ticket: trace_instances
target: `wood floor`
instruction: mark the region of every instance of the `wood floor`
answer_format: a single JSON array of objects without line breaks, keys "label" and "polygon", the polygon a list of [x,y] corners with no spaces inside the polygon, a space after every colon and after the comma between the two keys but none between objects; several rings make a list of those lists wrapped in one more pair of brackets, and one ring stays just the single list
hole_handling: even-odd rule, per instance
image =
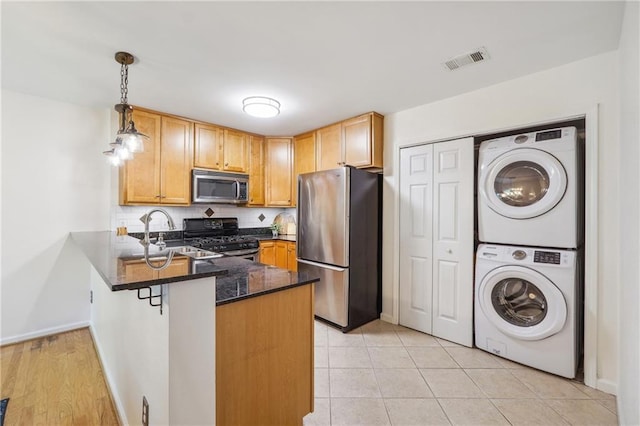
[{"label": "wood floor", "polygon": [[0,347],[0,399],[10,398],[5,417],[5,426],[20,425],[119,425],[108,391],[88,327],[64,333],[6,346]]}]

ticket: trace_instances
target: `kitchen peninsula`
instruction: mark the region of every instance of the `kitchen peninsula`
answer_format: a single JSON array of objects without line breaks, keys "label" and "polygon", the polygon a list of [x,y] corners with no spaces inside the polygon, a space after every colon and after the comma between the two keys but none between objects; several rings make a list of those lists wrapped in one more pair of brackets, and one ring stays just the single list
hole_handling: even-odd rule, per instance
[{"label": "kitchen peninsula", "polygon": [[70,234],[91,263],[91,330],[116,407],[126,425],[140,420],[145,402],[149,424],[262,424],[301,425],[302,417],[313,410],[313,284],[318,279],[303,274],[228,256],[220,256],[208,259],[195,259],[178,251],[149,245],[145,247],[134,237],[116,236],[111,232],[81,232]]}]

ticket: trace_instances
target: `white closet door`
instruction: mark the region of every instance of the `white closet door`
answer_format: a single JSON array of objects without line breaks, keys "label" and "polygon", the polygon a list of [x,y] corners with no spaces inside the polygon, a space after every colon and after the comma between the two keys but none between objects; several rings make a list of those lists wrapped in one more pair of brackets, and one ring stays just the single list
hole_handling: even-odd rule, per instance
[{"label": "white closet door", "polygon": [[400,149],[400,198],[399,213],[400,225],[399,282],[399,321],[402,325],[431,334],[432,306],[432,237],[433,145],[422,145],[414,147]]},{"label": "white closet door", "polygon": [[467,346],[472,346],[473,332],[473,308],[474,210],[474,152],[473,137],[433,144],[434,167],[433,180],[433,311],[432,335]]}]

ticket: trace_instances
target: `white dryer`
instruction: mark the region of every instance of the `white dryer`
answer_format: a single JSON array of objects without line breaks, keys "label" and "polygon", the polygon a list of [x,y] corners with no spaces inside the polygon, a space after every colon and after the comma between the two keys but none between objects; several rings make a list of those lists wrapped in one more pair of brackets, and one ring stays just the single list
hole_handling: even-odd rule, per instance
[{"label": "white dryer", "polygon": [[474,322],[475,326],[475,343],[478,348],[519,363],[568,378],[574,378],[582,352],[582,288],[579,257],[577,251],[570,251],[481,244],[477,249]]},{"label": "white dryer", "polygon": [[478,166],[478,218],[479,238],[480,242],[564,248],[576,248],[581,245],[583,236],[582,212],[582,171],[579,165],[579,156],[576,127],[566,127],[555,129],[514,135],[482,142],[479,149]]}]

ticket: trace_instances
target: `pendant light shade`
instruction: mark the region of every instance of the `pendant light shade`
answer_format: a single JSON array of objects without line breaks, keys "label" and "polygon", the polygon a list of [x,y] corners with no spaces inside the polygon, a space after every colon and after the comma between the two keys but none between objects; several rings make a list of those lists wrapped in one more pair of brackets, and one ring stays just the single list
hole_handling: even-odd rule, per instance
[{"label": "pendant light shade", "polygon": [[144,139],[148,139],[148,136],[139,132],[135,127],[132,117],[133,108],[128,103],[128,66],[134,62],[134,57],[130,53],[124,52],[117,52],[115,55],[115,61],[121,64],[121,82],[120,86],[121,92],[121,99],[119,104],[115,105],[115,109],[119,115],[119,128],[117,133],[115,142],[111,143],[112,149],[103,152],[108,158],[110,163],[115,166],[121,166],[123,162],[132,158],[134,153],[143,152],[144,148]]},{"label": "pendant light shade", "polygon": [[280,103],[274,99],[266,97],[259,97],[258,96],[245,98],[243,101],[243,111],[251,116],[263,118],[268,118],[277,116],[280,112]]}]

